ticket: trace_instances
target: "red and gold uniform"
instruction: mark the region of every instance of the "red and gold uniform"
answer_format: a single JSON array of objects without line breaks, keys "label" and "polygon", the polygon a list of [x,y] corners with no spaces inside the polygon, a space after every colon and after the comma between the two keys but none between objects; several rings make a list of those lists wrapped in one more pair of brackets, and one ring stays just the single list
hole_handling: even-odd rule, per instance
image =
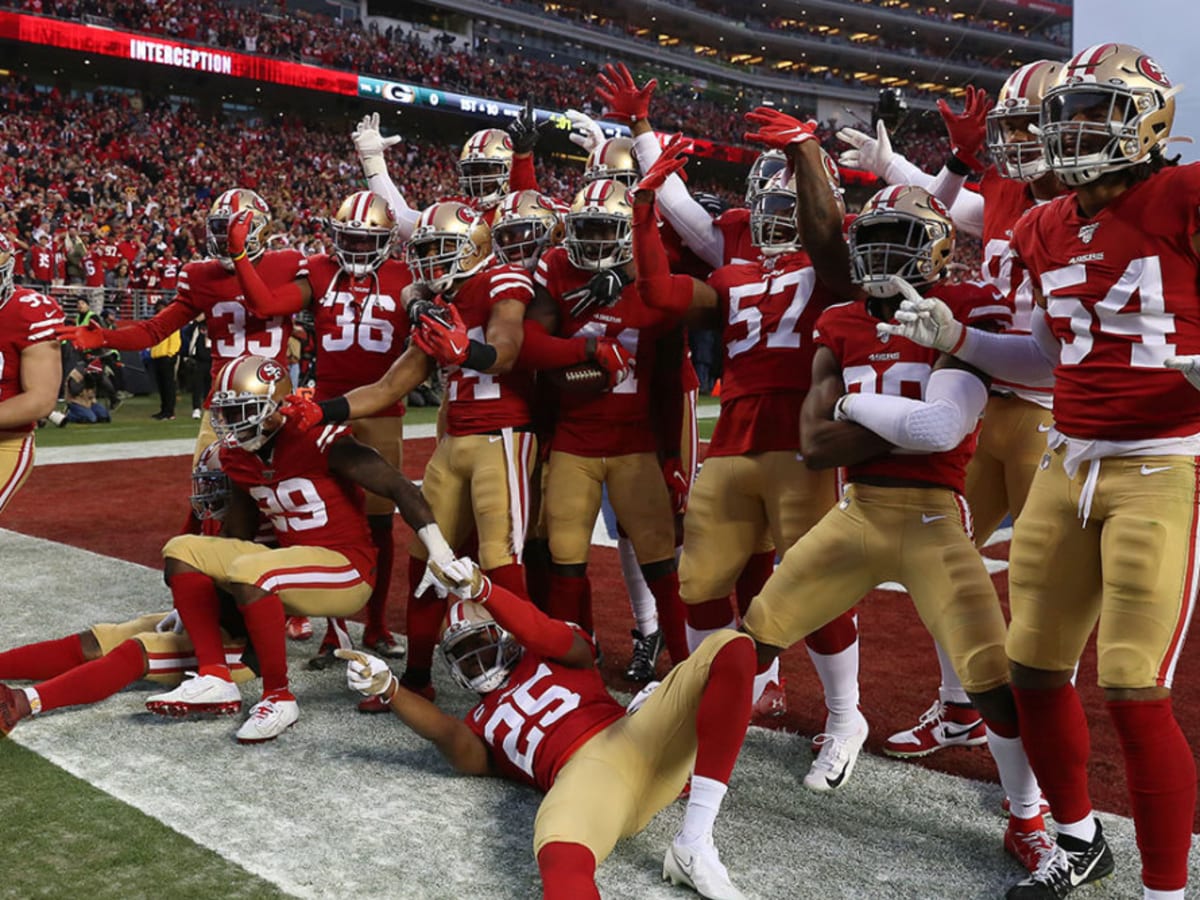
[{"label": "red and gold uniform", "polygon": [[[23,393],[21,378],[21,356],[26,349],[39,343],[54,340],[54,328],[64,323],[63,313],[57,301],[31,290],[18,287],[0,308],[0,402]],[[34,460],[34,421],[22,427],[0,432],[0,513],[15,495],[31,472]]]},{"label": "red and gold uniform", "polygon": [[[993,584],[972,541],[970,513],[962,496],[966,465],[976,442],[974,431],[950,451],[926,454],[888,454],[847,467],[849,486],[839,503],[789,549],[776,571],[747,613],[744,628],[761,643],[787,648],[849,608],[878,583],[894,580],[906,586],[925,625],[948,653],[967,692],[982,693],[1009,681],[1003,648],[1005,625]],[[841,369],[846,392],[872,392],[920,400],[940,354],[901,338],[880,339],[875,332],[877,321],[860,300],[831,307],[817,320],[815,342],[831,351]],[[970,324],[1009,324],[1011,311],[994,290],[968,284],[936,287],[930,293],[946,302],[961,321]]]},{"label": "red and gold uniform", "polygon": [[1062,345],[1054,389],[1055,432],[1014,535],[1010,574],[1013,623],[1008,642],[1008,656],[1024,666],[1057,671],[1072,669],[1099,615],[1098,652],[1099,684],[1111,688],[1169,687],[1196,599],[1197,457],[1200,452],[1200,395],[1176,372],[1162,367],[1166,357],[1200,353],[1200,294],[1197,258],[1190,239],[1200,228],[1200,165],[1169,167],[1128,188],[1093,217],[1085,218],[1071,195],[1027,212],[1014,231],[1013,248],[1043,298],[1049,326]]},{"label": "red and gold uniform", "polygon": [[164,559],[177,559],[208,576],[222,589],[233,583],[250,584],[279,597],[289,614],[345,617],[358,611],[368,600],[375,578],[376,552],[371,542],[364,511],[362,489],[329,470],[328,453],[337,440],[349,434],[347,427],[333,424],[305,432],[289,421],[273,437],[264,456],[235,447],[221,446],[221,467],[233,484],[250,495],[275,529],[278,550],[246,540],[188,535],[175,536],[163,549]]}]

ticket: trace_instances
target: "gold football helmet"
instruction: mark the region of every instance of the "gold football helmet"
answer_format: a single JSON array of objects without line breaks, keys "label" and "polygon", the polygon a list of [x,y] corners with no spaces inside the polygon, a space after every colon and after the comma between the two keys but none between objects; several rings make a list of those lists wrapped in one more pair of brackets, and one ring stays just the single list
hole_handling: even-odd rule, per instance
[{"label": "gold football helmet", "polygon": [[220,441],[215,441],[202,450],[192,470],[192,493],[190,498],[192,509],[199,520],[220,520],[224,518],[231,493],[231,487],[228,477],[223,471],[219,455]]},{"label": "gold football helmet", "polygon": [[[778,168],[754,194],[750,207],[751,243],[765,256],[772,256],[801,249],[801,245],[796,223],[796,209],[797,197],[795,175],[784,168]],[[822,149],[820,153],[822,168],[839,210],[844,216],[845,210],[839,172],[835,161]]]},{"label": "gold football helmet", "polygon": [[870,198],[850,226],[848,238],[852,277],[870,296],[881,298],[893,296],[898,292],[889,282],[889,276],[897,275],[917,288],[933,285],[943,277],[954,250],[955,229],[946,206],[921,187],[903,185],[885,188]]},{"label": "gold football helmet", "polygon": [[769,149],[759,154],[752,164],[747,179],[747,184],[745,196],[745,204],[747,208],[753,209],[754,198],[763,190],[774,175],[784,170],[787,164],[787,157],[781,150]]},{"label": "gold football helmet", "polygon": [[244,209],[252,210],[252,221],[246,240],[246,253],[251,261],[257,260],[266,249],[265,230],[272,219],[269,207],[260,195],[248,189],[236,188],[224,192],[213,202],[206,223],[206,244],[209,255],[219,260],[226,269],[232,271],[233,265],[227,249],[229,221],[233,214]]},{"label": "gold football helmet", "polygon": [[490,229],[482,216],[468,205],[455,201],[445,201],[436,203],[422,211],[415,225],[406,249],[406,260],[415,281],[425,284],[433,291],[440,293],[451,289],[457,281],[471,276],[491,258],[492,248]]},{"label": "gold football helmet", "polygon": [[579,269],[598,271],[623,265],[633,259],[632,238],[632,207],[627,188],[622,182],[611,179],[603,179],[589,184],[577,194],[566,217],[564,243],[571,263]]},{"label": "gold football helmet", "polygon": [[565,231],[562,218],[567,208],[533,189],[508,194],[499,204],[497,217],[491,228],[493,247],[497,259],[502,263],[520,265],[532,270],[543,251],[548,247],[561,242]]},{"label": "gold football helmet", "polygon": [[589,155],[585,165],[584,184],[606,179],[616,180],[628,187],[632,187],[639,181],[641,176],[633,148],[633,139],[626,137],[615,137],[607,140],[595,147]]},{"label": "gold football helmet", "polygon": [[505,683],[523,654],[523,648],[507,631],[498,624],[484,606],[473,601],[459,599],[450,606],[443,627],[440,649],[455,680],[466,689],[482,694],[498,689]]},{"label": "gold football helmet", "polygon": [[1174,96],[1177,92],[1157,62],[1136,47],[1108,42],[1085,49],[1064,64],[1054,83],[1047,88],[1041,107],[1040,131],[1047,162],[1065,184],[1077,186],[1092,182],[1102,175],[1148,161],[1153,150],[1162,148],[1170,136],[1175,110]]},{"label": "gold football helmet", "polygon": [[509,190],[509,180],[513,150],[511,138],[507,132],[500,129],[491,128],[479,131],[472,135],[464,145],[458,163],[460,189],[469,197],[475,200],[484,208],[494,206]]},{"label": "gold football helmet", "polygon": [[1037,135],[1042,100],[1049,86],[1054,83],[1062,67],[1059,62],[1040,60],[1023,66],[1010,75],[1001,88],[995,106],[988,114],[986,122],[987,146],[992,159],[1001,175],[1007,178],[1028,182],[1034,181],[1049,171],[1040,141]]},{"label": "gold football helmet", "polygon": [[259,356],[243,356],[229,362],[219,372],[214,383],[210,409],[213,428],[218,437],[230,444],[249,451],[257,450],[265,444],[275,432],[277,427],[267,431],[266,424],[292,391],[292,386],[286,370],[277,360]]},{"label": "gold football helmet", "polygon": [[373,191],[358,191],[345,199],[331,222],[334,252],[343,270],[355,276],[364,276],[378,269],[389,257],[396,233],[396,221],[386,201]]},{"label": "gold football helmet", "polygon": [[16,250],[10,239],[5,234],[0,234],[0,309],[6,304],[14,292],[14,271],[16,259]]}]

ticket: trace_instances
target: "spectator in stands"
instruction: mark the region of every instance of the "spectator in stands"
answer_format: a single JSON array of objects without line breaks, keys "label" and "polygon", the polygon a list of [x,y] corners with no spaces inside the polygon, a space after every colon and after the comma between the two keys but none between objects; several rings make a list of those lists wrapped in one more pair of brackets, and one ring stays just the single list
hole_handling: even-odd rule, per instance
[{"label": "spectator in stands", "polygon": [[88,361],[82,360],[68,372],[66,388],[67,406],[66,421],[85,424],[107,423],[111,421],[109,410],[97,399],[94,374],[87,371]]}]

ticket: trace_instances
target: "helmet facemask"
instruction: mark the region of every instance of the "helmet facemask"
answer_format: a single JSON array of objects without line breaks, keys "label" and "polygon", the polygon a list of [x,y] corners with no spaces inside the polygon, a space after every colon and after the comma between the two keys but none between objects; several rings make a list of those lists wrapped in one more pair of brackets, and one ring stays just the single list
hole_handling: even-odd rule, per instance
[{"label": "helmet facemask", "polygon": [[1039,114],[1026,110],[1011,112],[993,110],[988,116],[986,124],[986,141],[991,158],[1001,175],[1006,178],[1027,182],[1035,181],[1050,171],[1038,133]]},{"label": "helmet facemask", "polygon": [[231,494],[231,486],[228,477],[220,467],[219,452],[219,441],[207,446],[201,454],[192,472],[192,492],[190,500],[193,511],[198,519],[202,521],[214,520],[219,521],[224,518]]},{"label": "helmet facemask", "polygon": [[440,644],[441,651],[456,682],[466,689],[483,695],[504,685],[522,656],[523,648],[495,620],[466,622],[448,627]]},{"label": "helmet facemask", "polygon": [[787,165],[787,159],[781,151],[768,150],[759,155],[752,164],[747,179],[747,186],[745,196],[745,204],[747,208],[753,209],[755,199],[767,186],[774,176],[783,171]]},{"label": "helmet facemask", "polygon": [[533,269],[545,248],[550,244],[554,227],[553,223],[542,217],[532,216],[498,222],[492,230],[493,251],[497,260],[502,263],[522,266],[527,269]]},{"label": "helmet facemask", "polygon": [[509,192],[509,182],[510,164],[508,160],[492,159],[466,159],[458,161],[460,189],[468,196],[476,200],[483,206],[494,205]]},{"label": "helmet facemask", "polygon": [[355,227],[335,220],[332,224],[334,253],[342,269],[355,277],[363,277],[376,271],[390,256],[395,233],[390,229],[363,227]]},{"label": "helmet facemask", "polygon": [[776,181],[775,186],[761,191],[755,196],[750,213],[751,242],[764,256],[773,256],[798,250],[801,246],[796,223],[796,193],[780,188]]},{"label": "helmet facemask", "polygon": [[425,284],[436,293],[446,292],[458,281],[470,276],[477,270],[478,265],[468,270],[462,270],[460,263],[475,247],[467,235],[442,233],[422,238],[411,238],[406,251],[406,261],[416,281]]},{"label": "helmet facemask", "polygon": [[5,238],[0,238],[0,309],[5,306],[15,291],[14,274],[16,255],[11,244]]},{"label": "helmet facemask", "polygon": [[566,234],[565,243],[570,261],[577,268],[593,271],[605,270],[626,264],[633,258],[632,241],[632,226],[629,218],[621,215],[590,210],[569,213],[566,217]]},{"label": "helmet facemask", "polygon": [[898,276],[915,288],[928,287],[941,279],[953,248],[953,232],[945,223],[929,221],[901,212],[893,212],[860,217],[851,224],[848,236],[852,279],[872,297],[883,298],[894,296],[899,292],[890,282],[891,276]]},{"label": "helmet facemask", "polygon": [[210,408],[212,425],[216,435],[227,443],[248,451],[258,450],[274,435],[274,431],[268,432],[265,427],[267,421],[280,407],[271,397],[254,394],[241,394],[219,399],[215,393]]}]

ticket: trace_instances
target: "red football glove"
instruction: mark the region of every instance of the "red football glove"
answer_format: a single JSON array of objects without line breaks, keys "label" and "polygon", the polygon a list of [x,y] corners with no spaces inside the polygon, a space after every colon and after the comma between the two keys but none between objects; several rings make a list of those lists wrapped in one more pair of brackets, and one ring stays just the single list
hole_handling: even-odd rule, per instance
[{"label": "red football glove", "polygon": [[253,217],[253,211],[246,209],[234,213],[229,220],[227,235],[227,246],[230,258],[237,259],[244,255],[246,251],[246,243]]},{"label": "red football glove", "polygon": [[467,359],[470,342],[466,328],[457,309],[451,304],[438,309],[445,315],[447,322],[428,315],[420,315],[412,333],[414,342],[420,349],[443,365],[460,365]]},{"label": "red football glove", "polygon": [[635,361],[632,355],[616,340],[609,338],[599,338],[596,343],[596,348],[593,359],[608,375],[608,389],[612,389],[623,382],[632,375]]},{"label": "red football glove", "polygon": [[679,174],[681,178],[685,178],[683,170],[687,160],[685,155],[689,142],[680,134],[675,134],[664,146],[660,156],[637,184],[634,192],[647,191],[655,192],[662,187],[668,177],[673,174]]},{"label": "red football glove", "polygon": [[968,86],[966,90],[963,113],[955,114],[944,99],[939,99],[937,105],[946,126],[951,144],[951,152],[959,161],[976,171],[981,171],[986,167],[978,154],[985,141],[986,133],[986,116],[994,104],[984,90]]},{"label": "red football glove", "polygon": [[280,414],[296,423],[301,431],[307,431],[322,424],[324,413],[320,406],[308,397],[294,393],[287,396],[284,403],[278,410]]},{"label": "red football glove", "polygon": [[597,75],[598,84],[595,94],[609,107],[602,117],[608,119],[617,119],[631,124],[648,118],[648,112],[650,101],[657,84],[656,79],[652,79],[639,89],[631,74],[624,64],[619,63],[615,66],[606,63],[604,70]]},{"label": "red football glove", "polygon": [[791,145],[817,139],[814,134],[818,123],[813,120],[803,122],[772,107],[761,106],[744,115],[747,121],[758,126],[758,130],[744,133],[746,140],[764,144],[770,148],[784,150]]},{"label": "red football glove", "polygon": [[677,457],[668,457],[663,464],[663,474],[670,496],[674,513],[679,516],[686,512],[690,487],[690,483],[683,469],[681,460]]},{"label": "red football glove", "polygon": [[84,326],[59,325],[54,328],[54,335],[56,339],[68,341],[73,344],[76,348],[84,350],[94,350],[104,347],[105,330],[93,321]]}]

